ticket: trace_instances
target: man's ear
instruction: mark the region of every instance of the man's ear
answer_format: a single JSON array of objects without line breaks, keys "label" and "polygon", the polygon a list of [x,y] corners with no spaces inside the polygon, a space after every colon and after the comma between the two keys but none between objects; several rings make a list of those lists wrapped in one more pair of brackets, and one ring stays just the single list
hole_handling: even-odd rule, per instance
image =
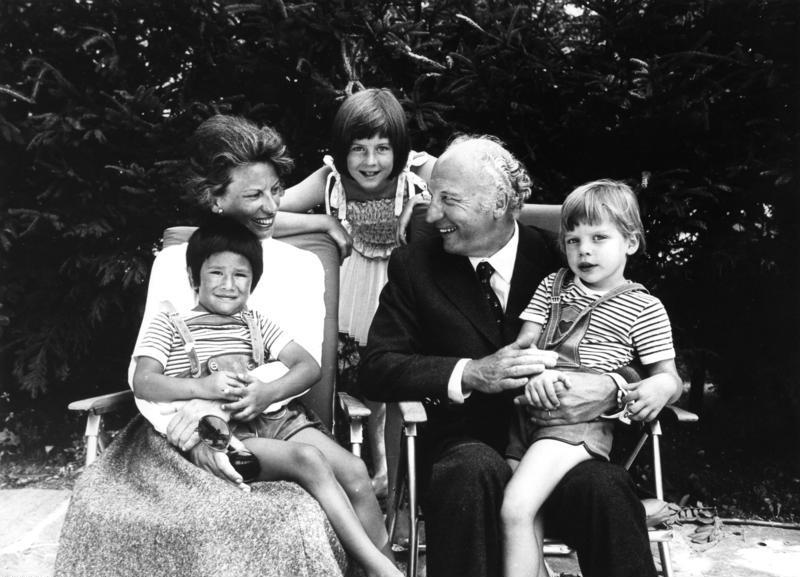
[{"label": "man's ear", "polygon": [[493,212],[493,216],[497,219],[503,218],[508,211],[508,199],[507,195],[503,194],[498,194],[495,200],[495,204]]}]

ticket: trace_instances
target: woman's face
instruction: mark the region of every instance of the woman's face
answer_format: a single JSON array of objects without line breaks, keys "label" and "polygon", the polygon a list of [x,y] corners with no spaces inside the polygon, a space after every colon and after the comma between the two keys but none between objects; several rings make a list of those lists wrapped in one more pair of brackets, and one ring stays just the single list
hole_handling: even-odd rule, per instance
[{"label": "woman's face", "polygon": [[272,164],[265,162],[257,162],[243,165],[232,169],[230,173],[231,181],[223,195],[215,199],[213,210],[237,220],[257,235],[262,240],[272,236],[275,216],[284,192],[281,182]]},{"label": "woman's face", "polygon": [[364,191],[370,193],[380,192],[387,183],[394,166],[394,153],[391,143],[388,138],[376,135],[367,139],[355,139],[351,144],[347,157],[347,169],[349,174]]}]

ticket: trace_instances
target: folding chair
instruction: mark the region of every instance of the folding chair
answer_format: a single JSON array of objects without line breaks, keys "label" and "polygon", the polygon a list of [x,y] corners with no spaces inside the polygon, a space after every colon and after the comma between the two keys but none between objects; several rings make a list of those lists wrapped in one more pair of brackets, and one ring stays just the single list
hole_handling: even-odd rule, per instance
[{"label": "folding chair", "polygon": [[[407,567],[407,577],[416,577],[420,549],[419,530],[422,521],[417,490],[416,455],[416,439],[427,418],[425,409],[421,402],[409,401],[394,404],[387,412],[387,431],[400,430],[399,453],[388,450],[391,439],[387,440],[387,456],[389,460],[390,490],[390,503],[387,515],[390,542],[395,543],[399,513],[405,506],[408,518],[408,549],[409,559]],[[657,499],[663,500],[663,490],[660,439],[662,432],[660,421],[656,420],[643,426],[641,437],[624,464],[628,471],[650,437],[652,447],[654,492]],[[557,235],[560,224],[560,205],[527,204],[523,207],[519,219],[519,223],[536,227]],[[657,544],[664,577],[673,577],[669,545],[672,535],[672,529],[649,529],[649,541]],[[424,210],[415,210],[412,222],[412,240],[433,234],[431,227],[424,225]],[[572,550],[564,544],[554,540],[545,539],[545,556],[570,554]],[[674,414],[678,422],[694,422],[698,420],[698,415],[671,405],[664,409]],[[389,424],[390,415],[398,422]]]},{"label": "folding chair", "polygon": [[[303,398],[304,403],[316,413],[329,429],[333,431],[334,419],[334,398],[338,401],[344,418],[349,426],[350,451],[360,457],[363,440],[363,425],[371,411],[362,403],[346,393],[335,393],[335,381],[337,365],[339,268],[339,255],[337,246],[329,236],[321,233],[309,233],[280,238],[281,241],[311,252],[318,256],[323,265],[325,280],[325,316],[320,379]],[[104,416],[133,405],[133,392],[127,388],[121,391],[79,400],[69,404],[68,409],[88,414],[85,432],[86,444],[86,465],[92,464],[111,438],[104,430]],[[163,247],[186,242],[195,227],[170,227],[164,231]]]}]

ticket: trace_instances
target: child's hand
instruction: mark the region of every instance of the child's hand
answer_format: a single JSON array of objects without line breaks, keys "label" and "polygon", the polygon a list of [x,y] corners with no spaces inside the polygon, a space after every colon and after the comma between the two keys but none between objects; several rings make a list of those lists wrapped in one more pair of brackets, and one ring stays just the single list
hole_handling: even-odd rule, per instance
[{"label": "child's hand", "polygon": [[671,384],[665,379],[658,379],[650,378],[630,385],[626,392],[625,401],[626,414],[631,420],[649,422],[654,420],[666,404],[670,401],[673,391]]},{"label": "child's hand", "polygon": [[546,369],[546,370],[529,380],[525,387],[525,396],[531,405],[540,409],[553,410],[559,408],[560,404],[558,397],[559,393],[566,389],[570,388],[570,382],[566,374],[560,371]]},{"label": "child's hand", "polygon": [[407,229],[410,223],[414,208],[417,204],[430,205],[430,195],[422,193],[411,197],[406,203],[399,217],[395,232],[395,240],[400,245],[407,245]]},{"label": "child's hand", "polygon": [[222,408],[231,413],[231,418],[242,421],[247,421],[251,420],[261,413],[268,407],[275,402],[279,400],[275,395],[276,389],[269,384],[262,381],[250,374],[243,374],[238,377],[242,382],[246,383],[243,393],[235,402],[225,404]]},{"label": "child's hand", "polygon": [[669,359],[646,366],[650,376],[640,382],[629,385],[625,396],[626,410],[626,416],[635,421],[649,422],[655,419],[666,404],[675,400],[680,396],[682,389],[682,381],[678,375],[674,360]]},{"label": "child's hand", "polygon": [[212,373],[207,376],[200,379],[205,394],[204,398],[212,400],[220,400],[235,401],[241,398],[245,393],[245,389],[246,383],[235,373],[228,371],[221,371]]}]

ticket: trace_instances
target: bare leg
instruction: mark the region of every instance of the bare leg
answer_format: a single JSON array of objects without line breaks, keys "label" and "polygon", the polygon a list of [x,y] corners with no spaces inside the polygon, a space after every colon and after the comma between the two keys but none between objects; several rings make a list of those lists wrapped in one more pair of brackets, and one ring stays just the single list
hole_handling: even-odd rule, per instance
[{"label": "bare leg", "polygon": [[320,504],[345,549],[364,569],[369,577],[401,577],[401,573],[391,561],[382,554],[367,535],[348,498],[335,476],[326,459],[317,448],[302,443],[260,438],[251,438],[244,441],[245,446],[258,458],[261,466],[260,481],[287,480],[296,482],[313,496]]},{"label": "bare leg", "polygon": [[301,442],[316,447],[321,451],[331,468],[337,480],[347,495],[364,529],[374,545],[382,551],[387,558],[393,559],[388,537],[381,510],[372,489],[372,485],[365,465],[362,460],[346,450],[320,431],[312,428],[306,428],[291,437],[291,442]]},{"label": "bare leg", "polygon": [[388,495],[388,476],[385,437],[386,411],[386,405],[383,403],[365,400],[365,403],[372,413],[367,421],[367,432],[369,440],[372,460],[374,467],[374,473],[372,479],[372,484],[375,495],[380,498]]},{"label": "bare leg", "polygon": [[536,442],[529,448],[519,464],[506,488],[501,510],[504,538],[505,577],[526,577],[547,575],[542,552],[542,525],[539,513],[544,502],[567,472],[579,463],[592,458],[583,446],[575,446],[551,439],[544,439]]}]

